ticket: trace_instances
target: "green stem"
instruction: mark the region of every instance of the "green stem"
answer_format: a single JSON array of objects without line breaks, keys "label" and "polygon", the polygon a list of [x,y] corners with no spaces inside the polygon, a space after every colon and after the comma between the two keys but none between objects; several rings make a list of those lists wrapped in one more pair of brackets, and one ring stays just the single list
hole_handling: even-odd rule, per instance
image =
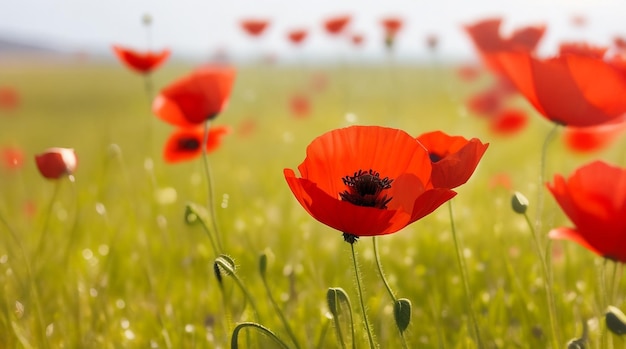
[{"label": "green stem", "polygon": [[243,293],[245,297],[250,304],[254,312],[256,321],[260,323],[259,313],[258,309],[255,303],[253,298],[241,280],[236,274],[233,269],[232,266],[227,263],[222,257],[218,257],[215,261],[229,276],[231,276]]},{"label": "green stem", "polygon": [[215,235],[219,254],[223,250],[222,245],[221,238],[218,229],[217,221],[216,220],[217,218],[214,201],[213,184],[210,167],[208,159],[207,147],[209,135],[210,125],[210,120],[207,120],[204,125],[204,132],[202,144],[202,154],[204,165],[208,189],[208,203],[209,211],[211,215],[211,220],[213,228],[213,232]]},{"label": "green stem", "polygon": [[300,346],[296,337],[283,312],[276,302],[273,296],[266,279],[264,275],[262,275],[262,281],[268,296],[275,310],[278,314],[287,332],[295,347],[295,348],[299,349]]},{"label": "green stem", "polygon": [[328,320],[323,326],[320,334],[318,338],[317,343],[315,346],[315,349],[321,349],[325,338],[331,323],[331,320]]},{"label": "green stem", "polygon": [[483,348],[485,347],[481,336],[479,327],[477,322],[477,318],[472,305],[472,298],[469,284],[467,268],[462,253],[462,246],[457,234],[454,218],[452,202],[448,201],[449,214],[452,234],[457,260],[461,274],[462,281],[465,295],[469,312],[476,338],[478,348]]},{"label": "green stem", "polygon": [[[377,269],[385,287],[388,293],[394,304],[398,301],[392,290],[383,272],[377,245],[378,245],[376,236],[372,237],[373,248]],[[397,321],[394,321],[399,331],[403,348],[408,349],[408,345],[404,336],[404,332],[399,326]]]},{"label": "green stem", "polygon": [[[41,259],[45,237],[47,236],[47,232],[50,221],[52,214],[54,204],[58,195],[61,182],[60,180],[56,180],[54,184],[53,194],[52,195],[46,211],[46,215],[44,221],[41,234],[40,235],[35,252],[35,256]],[[43,257],[42,260],[46,260]]]},{"label": "green stem", "polygon": [[231,349],[235,349],[239,348],[238,341],[239,332],[243,329],[249,327],[258,330],[270,338],[282,348],[285,349],[289,349],[289,347],[281,340],[269,329],[257,323],[251,322],[245,322],[237,325],[233,331],[231,342]]},{"label": "green stem", "polygon": [[553,128],[551,130],[547,135],[543,143],[541,150],[540,170],[537,197],[538,197],[537,204],[537,211],[535,225],[535,229],[538,233],[542,231],[542,216],[544,205],[544,191],[543,187],[545,182],[547,161],[547,149],[550,142],[554,139],[556,135],[558,130],[559,124],[555,123]]},{"label": "green stem", "polygon": [[[377,347],[374,341],[374,337],[371,330],[367,316],[366,311],[363,294],[361,283],[360,274],[358,263],[356,259],[356,253],[354,247],[354,243],[351,243],[351,252],[355,273],[355,277],[357,285],[357,290],[364,323],[368,337],[369,345],[371,349],[375,349]],[[355,341],[355,338],[352,340]]]}]

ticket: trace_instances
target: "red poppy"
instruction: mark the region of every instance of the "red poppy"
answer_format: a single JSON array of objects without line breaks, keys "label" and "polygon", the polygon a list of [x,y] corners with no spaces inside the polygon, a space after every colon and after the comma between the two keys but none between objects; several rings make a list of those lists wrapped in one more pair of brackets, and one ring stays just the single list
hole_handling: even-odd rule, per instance
[{"label": "red poppy", "polygon": [[42,153],[35,156],[35,160],[39,171],[45,178],[52,179],[57,179],[71,175],[75,172],[77,165],[77,157],[74,149],[54,147],[47,149]]},{"label": "red poppy", "polygon": [[403,25],[403,23],[402,19],[395,17],[389,17],[381,19],[381,23],[382,25],[384,30],[387,37],[395,37],[395,36],[401,29]]},{"label": "red poppy", "polygon": [[257,121],[253,118],[249,117],[240,121],[237,127],[237,134],[241,137],[248,137],[255,133],[258,127]]},{"label": "red poppy", "polygon": [[554,176],[554,183],[548,183],[547,186],[559,205],[575,227],[559,227],[551,230],[548,235],[554,239],[567,239],[575,242],[605,258],[621,262],[626,262],[626,202],[626,169],[619,168],[601,161],[596,161],[579,168],[567,179],[560,175]]},{"label": "red poppy", "polygon": [[347,27],[351,20],[351,15],[341,15],[339,16],[331,17],[324,21],[323,25],[327,33],[334,35],[338,35],[342,34]]},{"label": "red poppy", "polygon": [[510,136],[519,132],[525,128],[528,122],[528,117],[526,113],[520,110],[514,109],[506,109],[508,110],[503,110],[496,114],[490,121],[490,130],[494,133],[505,136]]},{"label": "red poppy", "polygon": [[579,15],[573,15],[571,18],[571,22],[572,26],[581,28],[586,26],[587,24],[587,18],[583,15],[577,14]]},{"label": "red poppy", "polygon": [[311,104],[309,99],[306,95],[300,94],[296,94],[291,97],[289,103],[290,111],[294,117],[299,118],[305,118],[309,116],[311,112]]},{"label": "red poppy", "polygon": [[564,135],[564,141],[567,148],[577,153],[589,153],[599,151],[607,147],[623,133],[626,129],[626,118],[622,118],[621,122],[614,122],[595,126],[578,128],[576,127],[569,127],[565,129]]},{"label": "red poppy", "polygon": [[292,30],[287,33],[287,37],[290,42],[295,45],[299,45],[303,43],[306,39],[308,35],[308,34],[307,30],[303,29],[294,29],[296,30]]},{"label": "red poppy", "polygon": [[224,109],[229,99],[235,76],[235,69],[228,66],[206,66],[197,69],[190,74],[179,79],[163,89],[155,99],[153,105],[153,112],[164,121],[180,127],[192,127],[214,118]]},{"label": "red poppy", "polygon": [[11,87],[7,86],[0,86],[0,110],[14,110],[19,106],[20,102],[20,96],[17,90]]},{"label": "red poppy", "polygon": [[253,37],[258,37],[262,35],[269,26],[269,21],[264,19],[248,19],[240,21],[240,24],[243,30],[249,35]]},{"label": "red poppy", "polygon": [[[202,145],[204,133],[204,128],[199,127],[197,128],[186,128],[177,130],[172,133],[165,144],[163,155],[166,162],[173,163],[190,160],[202,154]],[[208,154],[218,149],[222,142],[222,138],[231,132],[228,126],[212,126],[209,131],[206,148]]]},{"label": "red poppy", "polygon": [[435,51],[437,48],[439,44],[439,38],[437,34],[428,34],[425,38],[426,47],[431,51]]},{"label": "red poppy", "polygon": [[333,130],[315,139],[307,148],[307,155],[303,163],[298,167],[301,177],[297,177],[293,170],[284,168],[284,174],[288,184],[299,203],[317,220],[344,233],[344,237],[384,235],[394,233],[411,223],[427,215],[456,194],[453,190],[442,188],[433,188],[431,184],[431,166],[427,151],[412,137],[400,130],[375,126],[352,126],[347,128]]},{"label": "red poppy", "polygon": [[500,187],[504,189],[511,190],[513,186],[511,178],[509,174],[504,172],[500,173],[498,173],[493,175],[489,180],[489,188],[492,188],[491,189]]},{"label": "red poppy", "polygon": [[432,163],[432,184],[437,188],[444,188],[453,189],[467,182],[473,173],[489,144],[483,144],[478,138],[473,138],[469,141],[463,137],[459,136],[450,136],[440,131],[434,131],[420,135],[417,139],[428,151],[429,157]]},{"label": "red poppy", "polygon": [[350,36],[350,40],[353,45],[353,46],[358,47],[362,46],[364,42],[364,36],[361,34],[353,34]]},{"label": "red poppy", "polygon": [[622,51],[626,51],[626,37],[619,36],[615,36],[613,40],[613,44],[616,49]]},{"label": "red poppy", "polygon": [[23,166],[24,160],[24,154],[19,148],[15,147],[7,147],[2,149],[2,163],[4,167],[10,170],[15,170],[19,169]]},{"label": "red poppy", "polygon": [[574,54],[567,54],[548,59],[537,59],[526,53],[516,52],[499,53],[497,57],[507,77],[536,109],[540,113],[549,120],[563,125],[580,127],[597,125],[610,121],[626,112],[626,81],[617,70],[602,60]]},{"label": "red poppy", "polygon": [[498,89],[490,88],[484,91],[479,92],[472,96],[466,101],[466,105],[469,110],[473,113],[485,116],[489,116],[494,115],[502,108],[504,98],[504,94]]},{"label": "red poppy", "polygon": [[594,46],[584,42],[565,42],[560,44],[559,48],[559,52],[561,55],[568,54],[584,55],[593,58],[602,59],[607,51],[608,51],[608,47]]},{"label": "red poppy", "polygon": [[480,75],[481,71],[481,69],[475,65],[463,64],[457,68],[457,74],[462,80],[467,81],[473,81],[477,79]]},{"label": "red poppy", "polygon": [[142,74],[146,74],[151,72],[163,63],[170,55],[170,50],[166,49],[156,52],[149,51],[145,52],[140,52],[114,44],[112,47],[118,59],[130,69]]}]

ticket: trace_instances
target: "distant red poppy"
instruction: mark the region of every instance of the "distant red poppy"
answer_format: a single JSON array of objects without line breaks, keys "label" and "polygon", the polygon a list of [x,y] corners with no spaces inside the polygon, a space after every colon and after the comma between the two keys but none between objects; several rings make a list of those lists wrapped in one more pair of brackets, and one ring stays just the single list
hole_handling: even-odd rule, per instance
[{"label": "distant red poppy", "polygon": [[353,34],[350,36],[350,40],[353,45],[353,46],[358,47],[362,46],[362,45],[364,42],[364,36],[361,34]]},{"label": "distant red poppy", "polygon": [[22,168],[24,163],[24,154],[19,148],[15,147],[6,147],[1,150],[2,156],[2,166],[10,170],[16,170]]},{"label": "distant red poppy", "polygon": [[565,239],[573,241],[601,256],[608,259],[626,263],[626,206],[626,169],[614,166],[601,161],[596,161],[579,168],[567,179],[560,175],[556,175],[553,182],[546,185],[561,208],[571,221],[575,227],[559,227],[551,230],[548,235],[554,239]]},{"label": "distant red poppy", "polygon": [[[164,160],[169,163],[173,163],[190,160],[201,155],[204,130],[201,126],[196,128],[185,128],[174,131],[166,141],[163,153]],[[218,149],[222,142],[222,138],[226,135],[230,133],[230,128],[226,126],[212,126],[209,130],[206,148],[208,154]]]},{"label": "distant red poppy", "polygon": [[435,51],[437,48],[439,44],[439,36],[436,34],[433,33],[426,35],[425,40],[426,47],[431,51]]},{"label": "distant red poppy", "polygon": [[433,188],[431,184],[431,164],[426,150],[408,134],[400,130],[375,126],[353,126],[328,132],[317,138],[307,147],[307,155],[303,163],[298,167],[301,177],[297,177],[293,170],[284,168],[284,175],[291,190],[302,207],[317,220],[344,233],[344,239],[349,242],[354,242],[356,237],[390,234],[427,215],[456,194],[453,190],[442,188]]},{"label": "distant red poppy", "polygon": [[489,127],[492,132],[496,134],[506,136],[510,136],[519,132],[527,126],[528,122],[528,117],[526,113],[520,110],[514,109],[508,109],[498,112],[494,117],[490,119],[490,125]]},{"label": "distant red poppy", "polygon": [[249,35],[253,37],[257,37],[261,36],[265,32],[269,25],[269,21],[265,19],[245,19],[240,22],[242,29]]},{"label": "distant red poppy", "polygon": [[572,25],[572,26],[581,28],[586,26],[587,24],[587,18],[583,15],[579,14],[577,15],[573,15],[570,20]]},{"label": "distant red poppy", "polygon": [[305,118],[309,116],[311,112],[311,104],[309,99],[306,95],[302,94],[296,94],[291,97],[289,104],[289,108],[293,116],[297,118]]},{"label": "distant red poppy", "polygon": [[342,34],[345,30],[349,24],[351,20],[351,15],[339,15],[341,16],[336,16],[326,19],[323,24],[326,31],[328,34],[336,36]]},{"label": "distant red poppy", "polygon": [[7,111],[16,109],[20,103],[20,97],[19,93],[15,88],[7,86],[0,86],[0,110],[5,110]]},{"label": "distant red poppy", "polygon": [[566,128],[563,137],[566,147],[572,151],[578,153],[590,153],[599,151],[605,149],[614,141],[626,130],[626,119],[624,119],[620,122],[613,122],[596,126],[578,128],[576,127],[570,127]]},{"label": "distant red poppy", "polygon": [[451,136],[439,131],[434,131],[417,136],[417,140],[427,149],[429,157],[432,163],[432,184],[437,188],[444,188],[453,189],[467,182],[473,173],[489,144],[483,144],[478,138],[473,138],[469,141],[463,137],[459,136]]},{"label": "distant red poppy", "polygon": [[258,127],[257,121],[253,118],[249,117],[240,121],[237,127],[237,134],[241,137],[248,137],[255,133],[255,132]]},{"label": "distant red poppy", "polygon": [[573,54],[587,56],[593,58],[602,59],[608,50],[608,47],[594,46],[589,44],[585,42],[564,42],[559,45],[559,55],[569,54]]},{"label": "distant red poppy", "polygon": [[235,76],[235,69],[228,66],[205,66],[197,69],[188,75],[177,80],[163,89],[153,102],[153,111],[158,117],[171,124],[182,127],[192,127],[214,118],[224,109],[229,99]]},{"label": "distant red poppy", "polygon": [[293,44],[297,46],[298,45],[302,44],[306,39],[308,35],[308,31],[304,29],[295,29],[288,32],[287,35],[288,40]]},{"label": "distant red poppy", "polygon": [[509,190],[511,190],[513,186],[511,178],[509,174],[504,172],[500,173],[497,173],[492,176],[489,180],[489,188],[491,189],[500,187]]},{"label": "distant red poppy", "polygon": [[515,52],[499,53],[497,58],[503,68],[506,75],[524,97],[547,119],[562,125],[583,127],[601,124],[620,116],[626,112],[626,81],[617,70],[604,61],[574,54],[567,54],[548,59],[541,59],[535,58],[528,53]]},{"label": "distant red poppy", "polygon": [[329,82],[329,76],[326,74],[322,72],[317,72],[312,75],[309,83],[311,87],[315,92],[319,92],[320,93],[324,91],[328,88]]},{"label": "distant red poppy", "polygon": [[115,54],[122,63],[132,70],[141,74],[146,74],[151,72],[163,63],[170,55],[170,50],[166,49],[156,52],[149,51],[145,52],[141,52],[117,45],[113,45],[112,47]]},{"label": "distant red poppy", "polygon": [[504,100],[505,95],[498,89],[490,88],[486,90],[478,92],[472,96],[466,101],[466,105],[469,111],[476,114],[489,117],[496,114],[497,112],[501,110]]},{"label": "distant red poppy", "polygon": [[35,156],[36,164],[40,173],[47,179],[57,179],[71,175],[75,172],[77,165],[77,157],[74,149],[54,147],[47,149],[42,153]]},{"label": "distant red poppy", "polygon": [[389,36],[395,36],[402,29],[403,25],[403,21],[401,18],[395,17],[386,17],[381,20],[381,25],[382,25],[386,35]]},{"label": "distant red poppy", "polygon": [[615,36],[613,40],[613,43],[614,47],[621,51],[626,51],[626,37],[619,36]]},{"label": "distant red poppy", "polygon": [[467,81],[473,81],[477,79],[481,72],[481,68],[477,66],[468,64],[463,64],[457,68],[457,74],[462,80]]}]

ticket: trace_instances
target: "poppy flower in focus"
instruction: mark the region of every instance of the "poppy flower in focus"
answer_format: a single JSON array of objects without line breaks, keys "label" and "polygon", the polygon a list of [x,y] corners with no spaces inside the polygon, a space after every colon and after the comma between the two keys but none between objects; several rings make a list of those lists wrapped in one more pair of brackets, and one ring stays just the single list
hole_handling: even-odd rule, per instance
[{"label": "poppy flower in focus", "polygon": [[2,163],[4,167],[10,170],[16,170],[22,168],[24,161],[24,155],[22,151],[18,148],[14,147],[7,147],[2,150]]},{"label": "poppy flower in focus", "polygon": [[176,126],[185,127],[194,127],[208,120],[214,119],[225,107],[229,99],[235,76],[235,69],[228,66],[217,65],[198,68],[188,75],[177,80],[161,90],[159,95],[155,99],[152,107],[155,114],[163,120]]},{"label": "poppy flower in focus", "polygon": [[528,53],[515,52],[499,53],[497,58],[509,80],[515,85],[520,93],[534,106],[536,110],[549,120],[562,125],[583,127],[597,125],[610,121],[626,112],[626,81],[619,71],[607,63],[601,60],[574,54],[567,54],[548,59],[539,59],[532,56]]},{"label": "poppy flower in focus", "polygon": [[71,176],[75,172],[77,165],[77,157],[74,149],[54,147],[45,150],[44,152],[35,156],[35,159],[37,167],[42,176],[49,179],[58,179],[67,176]]},{"label": "poppy flower in focus", "polygon": [[306,39],[308,35],[307,31],[303,29],[294,29],[296,30],[292,30],[287,33],[287,37],[290,42],[295,45],[299,45],[303,43]]},{"label": "poppy flower in focus", "polygon": [[290,110],[293,116],[300,118],[304,118],[310,115],[311,111],[311,104],[309,99],[306,95],[300,94],[296,94],[291,97],[289,104]]},{"label": "poppy flower in focus", "polygon": [[563,211],[575,227],[560,227],[552,229],[549,233],[551,239],[565,239],[573,241],[601,256],[608,259],[621,262],[626,262],[626,209],[626,169],[620,168],[601,161],[596,161],[579,168],[567,179],[560,175],[555,175],[553,183],[548,183],[547,187]]},{"label": "poppy flower in focus", "polygon": [[19,106],[20,102],[20,96],[17,90],[11,87],[5,86],[0,86],[0,110],[14,110]]},{"label": "poppy flower in focus", "polygon": [[163,63],[170,55],[170,50],[166,49],[156,52],[149,51],[145,52],[140,52],[117,45],[112,46],[114,52],[120,61],[129,68],[140,74],[147,74],[151,72]]},{"label": "poppy flower in focus", "polygon": [[467,182],[473,173],[489,144],[483,144],[478,138],[473,138],[469,141],[463,137],[459,136],[451,136],[439,131],[434,131],[420,135],[417,139],[427,150],[430,159],[432,163],[432,184],[437,188],[444,188],[453,189]]},{"label": "poppy flower in focus", "polygon": [[626,119],[622,118],[621,122],[612,122],[596,126],[577,128],[579,127],[567,127],[563,135],[565,144],[571,151],[578,153],[592,153],[606,148],[626,130]]},{"label": "poppy flower in focus", "polygon": [[248,19],[240,21],[240,24],[243,30],[249,35],[253,37],[258,37],[262,35],[269,26],[269,21],[264,19]]},{"label": "poppy flower in focus", "polygon": [[508,110],[503,110],[498,113],[492,118],[490,120],[490,129],[493,133],[504,136],[510,136],[519,132],[525,128],[528,122],[528,117],[526,113],[520,110],[514,109],[506,109]]},{"label": "poppy flower in focus", "polygon": [[287,183],[298,201],[306,211],[319,221],[344,233],[344,239],[352,244],[360,236],[369,236],[390,234],[425,216],[457,194],[453,190],[442,188],[433,188],[431,182],[431,164],[426,150],[412,137],[402,130],[375,126],[353,126],[346,128],[332,130],[315,139],[307,148],[305,160],[299,166],[300,177],[291,169],[283,169]]},{"label": "poppy flower in focus", "polygon": [[349,24],[351,20],[351,16],[347,15],[342,15],[333,17],[326,19],[323,24],[325,29],[328,34],[335,36],[342,34]]},{"label": "poppy flower in focus", "polygon": [[[202,154],[202,146],[204,131],[202,126],[197,128],[187,128],[174,131],[166,141],[163,154],[165,162],[173,163],[190,160]],[[222,142],[222,138],[231,132],[228,126],[212,126],[209,131],[206,148],[208,154],[218,149]]]},{"label": "poppy flower in focus", "polygon": [[608,51],[608,47],[594,46],[584,42],[564,42],[559,45],[559,55],[569,54],[573,54],[586,56],[592,58],[602,59],[607,51]]}]

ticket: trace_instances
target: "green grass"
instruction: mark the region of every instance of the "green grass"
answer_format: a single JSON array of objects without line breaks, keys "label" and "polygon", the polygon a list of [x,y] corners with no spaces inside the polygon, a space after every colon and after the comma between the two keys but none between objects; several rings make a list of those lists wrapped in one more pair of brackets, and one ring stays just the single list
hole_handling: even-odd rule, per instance
[{"label": "green grass", "polygon": [[[27,154],[24,168],[17,172],[0,170],[0,214],[7,223],[0,226],[0,348],[229,348],[231,333],[238,322],[256,321],[237,285],[226,275],[222,291],[213,273],[214,256],[209,240],[200,226],[188,226],[184,219],[186,202],[207,203],[207,188],[201,159],[171,166],[161,161],[161,145],[173,128],[152,117],[141,78],[114,64],[12,64],[0,67],[0,84],[18,87],[23,99],[21,109],[0,116],[0,146],[17,145]],[[504,139],[488,132],[485,121],[467,113],[462,101],[489,81],[487,76],[472,84],[458,80],[453,69],[442,67],[312,67],[304,71],[284,67],[240,68],[229,107],[214,123],[230,125],[234,131],[210,157],[218,221],[227,254],[236,262],[237,274],[254,298],[259,310],[258,321],[289,344],[289,337],[266,295],[258,270],[259,254],[268,255],[267,281],[303,348],[314,348],[329,321],[325,295],[329,287],[341,287],[349,293],[355,314],[358,347],[367,347],[356,294],[349,247],[338,232],[315,221],[297,204],[282,175],[283,167],[295,168],[304,159],[306,146],[322,132],[349,125],[345,112],[355,113],[358,123],[399,127],[414,135],[437,129],[492,143],[478,169],[453,202],[457,229],[465,249],[470,286],[482,336],[487,348],[550,348],[551,334],[540,265],[532,243],[532,236],[524,220],[510,209],[511,190],[489,185],[495,174],[507,173],[515,189],[525,193],[531,202],[528,214],[535,219],[541,144],[551,127],[521,99],[513,103],[533,114],[528,128],[520,135]],[[412,300],[412,318],[405,337],[412,348],[474,348],[473,339],[446,207],[442,207],[429,216],[395,234],[378,239],[384,269],[397,296]],[[555,242],[552,246],[555,297],[561,346],[582,332],[582,322],[590,320],[591,348],[624,347],[624,340],[603,335],[603,315],[607,304],[623,307],[624,298],[620,292],[611,301],[604,298],[604,284],[610,284],[613,266],[573,243]],[[392,304],[376,272],[371,240],[363,237],[356,246],[364,279],[366,303],[376,339],[382,348],[400,348],[400,338],[393,322]],[[75,183],[45,181],[36,171],[33,155],[50,146],[74,147],[80,160]],[[569,174],[575,167],[597,157],[623,163],[624,140],[600,154],[585,156],[568,154],[558,136],[548,149],[547,180],[555,173]],[[290,94],[304,89],[312,72],[324,72],[330,78],[327,91],[311,92],[313,108],[310,118],[294,119],[286,108]],[[569,222],[546,193],[543,217],[542,243],[549,228]],[[160,87],[192,68],[173,64],[155,73],[155,86]],[[256,131],[245,138],[236,132],[241,121],[255,119]],[[240,337],[252,347],[271,347],[271,343],[246,332]],[[318,348],[331,348],[339,345],[330,327]],[[165,189],[177,193],[174,201],[157,198]],[[33,216],[25,215],[23,206],[30,201],[36,208]],[[153,158],[153,167],[145,165],[148,157]],[[625,288],[619,276],[619,291]]]}]

